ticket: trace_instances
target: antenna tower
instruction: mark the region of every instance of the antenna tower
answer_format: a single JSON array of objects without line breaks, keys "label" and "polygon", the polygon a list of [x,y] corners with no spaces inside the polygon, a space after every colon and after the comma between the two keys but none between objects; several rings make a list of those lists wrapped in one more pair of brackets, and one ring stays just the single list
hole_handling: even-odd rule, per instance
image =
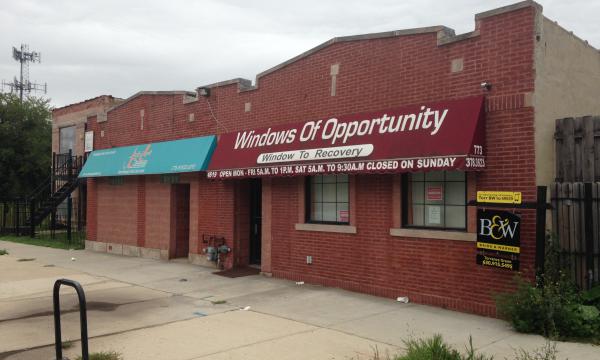
[{"label": "antenna tower", "polygon": [[21,101],[23,100],[23,93],[29,94],[32,91],[40,91],[47,92],[47,84],[43,84],[31,83],[29,80],[29,63],[41,62],[41,53],[33,51],[29,52],[29,47],[25,44],[21,44],[20,50],[14,47],[13,48],[13,58],[20,63],[20,76],[18,80],[16,76],[12,82],[2,82],[2,87],[9,87],[12,93],[18,93]]}]

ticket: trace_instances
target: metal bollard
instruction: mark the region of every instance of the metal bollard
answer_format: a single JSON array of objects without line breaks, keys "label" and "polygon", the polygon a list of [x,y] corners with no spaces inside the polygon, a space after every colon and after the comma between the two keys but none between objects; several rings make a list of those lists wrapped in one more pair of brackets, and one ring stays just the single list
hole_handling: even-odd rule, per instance
[{"label": "metal bollard", "polygon": [[81,284],[75,281],[67,279],[60,279],[55,282],[53,290],[54,321],[55,327],[55,338],[56,360],[63,360],[62,353],[62,344],[60,312],[60,302],[59,293],[61,285],[72,286],[76,291],[79,299],[80,317],[81,337],[82,359],[85,360],[89,360],[88,345],[87,320],[87,311],[85,295]]}]

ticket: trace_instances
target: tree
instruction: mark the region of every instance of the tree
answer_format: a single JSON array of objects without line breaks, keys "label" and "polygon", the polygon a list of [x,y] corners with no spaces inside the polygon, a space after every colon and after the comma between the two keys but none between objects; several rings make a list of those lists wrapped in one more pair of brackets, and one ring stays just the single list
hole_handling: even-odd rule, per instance
[{"label": "tree", "polygon": [[51,143],[52,139],[51,110],[49,106],[49,100],[33,97],[29,97],[21,102],[18,96],[11,94],[0,94],[0,199],[7,198],[23,197],[31,194],[34,189],[47,179],[50,173],[51,161]]}]

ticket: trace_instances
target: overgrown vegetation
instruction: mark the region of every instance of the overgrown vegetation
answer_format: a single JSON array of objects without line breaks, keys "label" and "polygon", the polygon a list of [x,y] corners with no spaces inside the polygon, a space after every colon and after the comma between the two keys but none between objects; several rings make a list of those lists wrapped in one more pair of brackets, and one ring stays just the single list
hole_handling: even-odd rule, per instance
[{"label": "overgrown vegetation", "polygon": [[[106,352],[102,352],[92,353],[89,356],[89,360],[123,360],[123,358],[120,353],[118,353],[114,351],[110,351]],[[82,360],[82,356],[78,356],[74,359],[78,360]]]},{"label": "overgrown vegetation", "polygon": [[4,255],[8,255],[10,253],[5,249],[0,249],[0,256]]},{"label": "overgrown vegetation", "polygon": [[545,273],[538,278],[536,285],[516,276],[516,290],[511,293],[500,294],[495,298],[499,314],[510,322],[515,329],[520,332],[540,334],[552,339],[571,340],[577,340],[600,343],[600,287],[594,288],[587,292],[580,292],[568,273],[568,265],[561,259],[561,255],[556,238],[549,236],[545,264]]},{"label": "overgrown vegetation", "polygon": [[24,244],[30,245],[43,246],[52,248],[63,249],[72,249],[77,250],[84,249],[85,245],[83,241],[76,239],[85,238],[74,233],[72,239],[70,243],[66,238],[66,234],[56,234],[55,238],[53,239],[42,237],[31,238],[27,236],[0,236],[0,241],[7,241]]},{"label": "overgrown vegetation", "polygon": [[51,163],[51,129],[49,101],[41,98],[29,97],[21,102],[15,94],[0,94],[0,170],[0,197],[21,197],[29,195],[47,176]]}]

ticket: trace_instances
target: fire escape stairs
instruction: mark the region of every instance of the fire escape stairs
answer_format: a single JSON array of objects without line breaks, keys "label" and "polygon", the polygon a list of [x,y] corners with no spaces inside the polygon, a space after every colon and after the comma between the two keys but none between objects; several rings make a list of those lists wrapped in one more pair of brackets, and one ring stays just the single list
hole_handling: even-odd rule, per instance
[{"label": "fire escape stairs", "polygon": [[41,224],[47,216],[56,211],[60,204],[68,198],[78,187],[80,183],[78,176],[84,162],[84,158],[80,156],[73,156],[70,152],[65,154],[53,154],[52,172],[49,178],[29,196],[30,215],[25,222],[27,226],[37,226]]},{"label": "fire escape stairs", "polygon": [[47,216],[57,209],[60,204],[79,186],[79,179],[73,179],[64,183],[58,190],[39,200],[35,207],[35,209],[32,216],[27,220],[26,225],[31,225],[31,219],[33,219],[33,224],[36,226],[40,224]]}]

